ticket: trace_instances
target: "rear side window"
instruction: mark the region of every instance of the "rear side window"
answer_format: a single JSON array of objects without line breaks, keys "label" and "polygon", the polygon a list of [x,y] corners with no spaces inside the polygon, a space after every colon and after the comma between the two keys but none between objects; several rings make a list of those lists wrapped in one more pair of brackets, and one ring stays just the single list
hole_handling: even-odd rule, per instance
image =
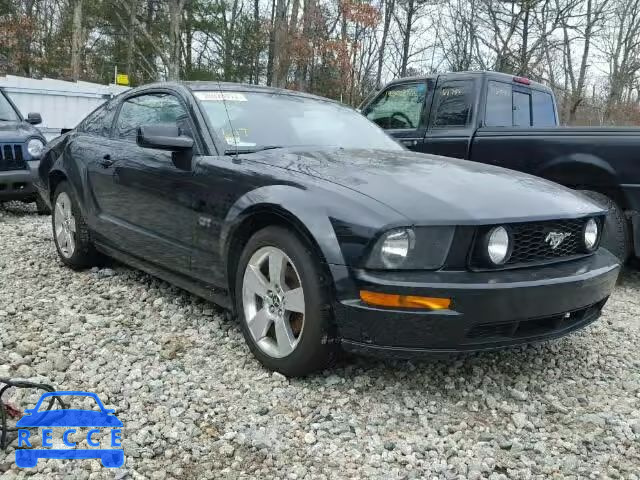
[{"label": "rear side window", "polygon": [[371,103],[364,112],[367,118],[375,123],[383,129],[416,129],[420,126],[427,88],[425,83],[413,83],[392,86],[386,90]]},{"label": "rear side window", "polygon": [[557,122],[553,99],[550,93],[536,91],[532,91],[533,125],[537,127],[551,127],[556,126]]},{"label": "rear side window", "polygon": [[435,105],[432,126],[437,128],[450,127],[464,127],[468,124],[471,114],[473,95],[473,80],[455,80],[453,81],[446,81],[439,87]]},{"label": "rear side window", "polygon": [[135,141],[138,127],[144,125],[177,124],[179,118],[187,115],[187,112],[177,98],[170,94],[159,93],[155,94],[148,94],[139,96],[129,99],[123,103],[119,114],[116,126],[116,137]]},{"label": "rear side window", "polygon": [[557,122],[553,98],[550,93],[536,90],[524,91],[520,89],[513,89],[512,85],[503,82],[489,81],[488,85],[485,116],[485,125],[491,127],[528,127],[532,126],[541,127],[555,126]]},{"label": "rear side window", "polygon": [[77,130],[87,133],[106,137],[110,136],[112,124],[115,113],[115,108],[113,102],[107,102],[95,110],[83,120]]}]

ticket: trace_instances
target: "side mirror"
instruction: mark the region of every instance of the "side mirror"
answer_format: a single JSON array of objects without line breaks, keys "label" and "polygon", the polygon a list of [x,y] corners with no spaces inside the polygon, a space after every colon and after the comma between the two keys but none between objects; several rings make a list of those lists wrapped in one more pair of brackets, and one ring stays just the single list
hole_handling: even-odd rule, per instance
[{"label": "side mirror", "polygon": [[185,151],[193,148],[194,143],[193,139],[187,136],[181,135],[180,129],[174,125],[149,125],[138,127],[136,142],[139,146],[145,148],[150,148],[178,152]]},{"label": "side mirror", "polygon": [[26,120],[29,124],[33,125],[37,125],[41,123],[42,123],[42,119],[41,114],[33,112],[29,112]]}]

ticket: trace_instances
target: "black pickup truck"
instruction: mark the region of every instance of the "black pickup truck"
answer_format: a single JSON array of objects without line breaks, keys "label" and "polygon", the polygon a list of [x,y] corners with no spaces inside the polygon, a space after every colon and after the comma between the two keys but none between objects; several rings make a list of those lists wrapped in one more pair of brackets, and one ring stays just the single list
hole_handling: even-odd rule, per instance
[{"label": "black pickup truck", "polygon": [[625,262],[633,254],[640,258],[640,128],[596,127],[559,127],[555,98],[549,88],[525,78],[494,72],[460,72],[422,77],[404,78],[391,82],[363,103],[361,112],[411,150],[491,164],[532,174],[581,191],[604,204],[609,210],[603,245]]},{"label": "black pickup truck", "polygon": [[0,204],[6,201],[36,202],[38,214],[49,214],[50,210],[37,193],[32,181],[38,169],[40,158],[46,142],[41,132],[33,126],[42,122],[40,114],[36,113],[29,113],[25,119],[15,105],[2,89],[0,89]]}]

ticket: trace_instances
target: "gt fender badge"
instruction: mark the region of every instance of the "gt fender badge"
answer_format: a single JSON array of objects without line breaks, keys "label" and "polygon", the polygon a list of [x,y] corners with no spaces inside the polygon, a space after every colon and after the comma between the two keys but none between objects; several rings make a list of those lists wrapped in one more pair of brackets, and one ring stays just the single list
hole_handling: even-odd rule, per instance
[{"label": "gt fender badge", "polygon": [[564,241],[564,240],[572,235],[572,233],[560,232],[549,232],[545,238],[545,242],[549,244],[552,250],[557,249]]}]

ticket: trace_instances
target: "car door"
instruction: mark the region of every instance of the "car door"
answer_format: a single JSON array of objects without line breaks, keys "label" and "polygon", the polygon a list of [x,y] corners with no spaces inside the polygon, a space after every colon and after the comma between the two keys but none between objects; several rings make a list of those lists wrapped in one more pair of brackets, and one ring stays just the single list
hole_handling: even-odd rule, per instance
[{"label": "car door", "polygon": [[[116,225],[109,240],[112,246],[132,255],[173,271],[189,274],[190,257],[193,244],[193,232],[196,221],[192,192],[193,186],[192,155],[185,159],[175,152],[141,147],[136,143],[137,128],[144,125],[179,124],[183,130],[194,131],[186,106],[181,99],[168,90],[148,91],[129,98],[122,102],[113,130],[113,149],[110,155],[113,171],[113,195],[109,204],[109,214]],[[197,146],[192,153],[197,156]]]},{"label": "car door", "polygon": [[431,79],[425,79],[392,84],[379,93],[372,102],[368,104],[362,112],[367,118],[375,123],[405,146],[413,150],[420,150],[422,141],[426,130],[428,116],[426,111],[431,102],[435,82]]},{"label": "car door", "polygon": [[421,149],[424,153],[428,153],[465,159],[468,155],[470,145],[474,132],[473,117],[474,111],[477,107],[476,91],[475,84],[479,79],[470,76],[466,78],[457,73],[455,78],[444,76],[439,77],[431,110],[428,128]]}]

